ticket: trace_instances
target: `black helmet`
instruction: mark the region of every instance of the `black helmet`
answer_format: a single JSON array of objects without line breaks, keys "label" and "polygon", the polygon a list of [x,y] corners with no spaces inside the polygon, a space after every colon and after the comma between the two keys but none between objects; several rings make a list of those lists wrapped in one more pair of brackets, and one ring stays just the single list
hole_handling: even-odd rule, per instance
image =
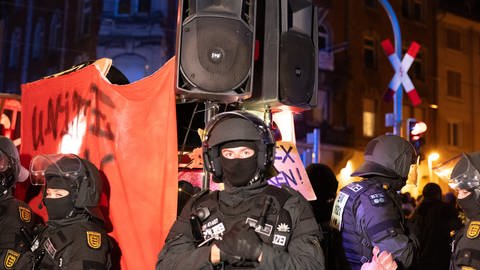
[{"label": "black helmet", "polygon": [[231,111],[218,114],[209,121],[205,129],[202,143],[204,164],[205,169],[211,173],[215,182],[222,182],[222,170],[220,162],[220,145],[230,141],[236,141],[243,140],[256,142],[258,149],[257,161],[258,173],[267,178],[272,177],[276,175],[276,171],[273,166],[275,151],[275,141],[267,125],[261,119],[250,113],[243,111]]},{"label": "black helmet", "polygon": [[83,209],[92,215],[103,220],[103,216],[98,208],[98,204],[102,190],[102,182],[100,174],[95,165],[88,161],[72,154],[55,154],[53,155],[39,155],[33,158],[30,167],[32,178],[32,184],[37,185],[43,185],[48,186],[49,180],[56,179],[62,179],[67,185],[73,194],[72,196],[75,209]]},{"label": "black helmet", "polygon": [[479,170],[480,166],[480,152],[469,153],[471,154],[462,153],[462,156],[453,169],[450,177],[449,186],[452,188],[458,188],[467,190],[471,191],[478,188],[480,185],[480,174]]},{"label": "black helmet", "polygon": [[382,135],[373,139],[367,144],[364,155],[364,163],[350,176],[356,176],[365,177],[378,175],[379,176],[383,176],[389,178],[398,178],[406,180],[410,169],[410,165],[415,164],[416,160],[416,153],[412,145],[407,141],[401,137],[394,135]]},{"label": "black helmet", "polygon": [[20,162],[18,150],[14,144],[9,138],[0,135],[0,195],[3,194],[16,184],[16,182],[21,182],[25,181],[28,177],[28,171],[22,166]]}]

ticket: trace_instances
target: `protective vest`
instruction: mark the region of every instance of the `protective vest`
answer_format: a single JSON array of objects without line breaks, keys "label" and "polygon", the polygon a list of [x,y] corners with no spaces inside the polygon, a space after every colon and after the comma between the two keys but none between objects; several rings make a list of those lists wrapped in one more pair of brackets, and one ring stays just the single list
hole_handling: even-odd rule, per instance
[{"label": "protective vest", "polygon": [[267,186],[264,191],[245,201],[234,207],[229,207],[219,201],[219,191],[211,192],[199,198],[193,203],[192,210],[192,215],[190,220],[192,227],[192,233],[196,241],[198,246],[209,244],[215,239],[221,237],[222,234],[230,229],[235,223],[244,221],[253,227],[263,242],[276,248],[282,250],[286,250],[291,236],[292,226],[291,215],[282,207],[291,195],[286,189],[281,189],[271,186]]},{"label": "protective vest", "polygon": [[470,220],[465,226],[465,227],[458,231],[455,236],[454,247],[454,251],[452,255],[451,269],[480,269],[480,220]]}]

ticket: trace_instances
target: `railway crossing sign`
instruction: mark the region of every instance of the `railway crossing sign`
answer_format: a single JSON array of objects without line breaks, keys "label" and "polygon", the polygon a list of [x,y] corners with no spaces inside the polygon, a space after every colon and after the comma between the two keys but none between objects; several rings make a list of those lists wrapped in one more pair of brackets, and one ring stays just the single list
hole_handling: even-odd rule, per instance
[{"label": "railway crossing sign", "polygon": [[388,101],[392,100],[395,93],[402,84],[413,105],[416,106],[420,104],[421,100],[410,78],[407,73],[413,62],[420,48],[419,44],[415,42],[412,42],[407,52],[401,62],[398,56],[395,52],[392,44],[389,39],[386,39],[380,43],[385,52],[391,64],[395,71],[395,73],[392,79],[389,84],[388,89],[383,98]]}]

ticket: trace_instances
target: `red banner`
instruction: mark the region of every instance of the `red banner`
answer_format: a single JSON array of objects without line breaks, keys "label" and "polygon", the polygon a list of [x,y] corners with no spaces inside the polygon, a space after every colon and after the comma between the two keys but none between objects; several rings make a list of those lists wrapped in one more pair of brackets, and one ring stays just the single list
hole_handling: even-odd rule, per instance
[{"label": "red banner", "polygon": [[[97,166],[105,177],[104,194],[101,202],[107,210],[106,218],[113,228],[110,234],[118,243],[121,250],[121,269],[153,269],[159,252],[176,215],[177,187],[177,147],[175,97],[173,80],[176,61],[172,59],[153,75],[127,85],[111,85],[95,64],[75,72],[54,78],[45,79],[22,85],[22,136],[21,153],[31,157],[38,154],[61,153],[74,153],[89,160]],[[32,207],[38,209],[38,203],[31,203]]]}]

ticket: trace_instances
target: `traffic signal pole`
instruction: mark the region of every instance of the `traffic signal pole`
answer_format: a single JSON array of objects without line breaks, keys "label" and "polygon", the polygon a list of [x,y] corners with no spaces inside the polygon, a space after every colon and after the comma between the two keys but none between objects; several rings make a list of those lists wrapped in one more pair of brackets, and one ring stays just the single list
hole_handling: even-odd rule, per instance
[{"label": "traffic signal pole", "polygon": [[[401,36],[400,26],[399,28],[398,20],[392,7],[387,0],[378,0],[385,10],[386,11],[392,25],[394,36],[394,40],[395,52],[401,60],[402,47]],[[401,136],[402,112],[402,103],[403,95],[402,86],[401,84],[395,93],[394,98],[394,110],[393,114],[394,118],[393,133],[395,135]]]}]

